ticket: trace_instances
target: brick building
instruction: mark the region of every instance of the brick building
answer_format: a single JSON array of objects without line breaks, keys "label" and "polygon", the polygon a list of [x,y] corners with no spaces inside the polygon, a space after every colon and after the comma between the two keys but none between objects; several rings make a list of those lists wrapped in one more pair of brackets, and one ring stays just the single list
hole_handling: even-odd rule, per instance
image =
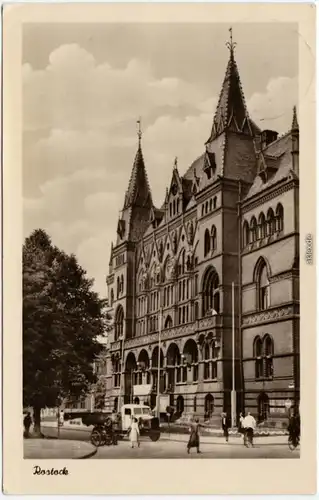
[{"label": "brick building", "polygon": [[[176,160],[163,205],[159,209],[154,206],[143,157],[140,133],[137,151],[117,228],[116,246],[112,246],[107,281],[109,298],[115,311],[114,328],[110,335],[111,385],[108,395],[109,407],[116,407],[119,401],[146,401],[155,406],[158,373],[160,373],[160,393],[181,413],[219,420],[221,411],[230,411],[232,380],[232,312],[234,307],[236,410],[250,410],[260,420],[281,420],[286,418],[285,402],[289,397],[295,405],[299,400],[299,130],[295,108],[292,114],[292,128],[281,137],[273,130],[260,130],[249,117],[231,42],[229,46],[230,55],[210,134],[200,155],[182,176]],[[123,357],[123,374],[121,378],[121,361]],[[231,296],[234,282],[234,302]]]}]

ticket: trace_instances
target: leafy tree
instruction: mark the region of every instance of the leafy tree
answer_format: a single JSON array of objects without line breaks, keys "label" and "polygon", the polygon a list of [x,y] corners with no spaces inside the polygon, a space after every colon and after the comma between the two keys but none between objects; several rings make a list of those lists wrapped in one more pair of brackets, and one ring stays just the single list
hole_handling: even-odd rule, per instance
[{"label": "leafy tree", "polygon": [[35,432],[40,434],[40,416],[41,408],[59,406],[63,399],[73,397],[82,398],[97,380],[93,370],[93,362],[103,348],[97,338],[104,335],[107,319],[105,312],[106,301],[101,300],[92,289],[93,281],[86,277],[86,273],[79,265],[74,255],[68,255],[52,245],[51,241],[44,230],[35,230],[26,240],[23,249],[23,400],[25,406],[32,406],[34,411]]}]

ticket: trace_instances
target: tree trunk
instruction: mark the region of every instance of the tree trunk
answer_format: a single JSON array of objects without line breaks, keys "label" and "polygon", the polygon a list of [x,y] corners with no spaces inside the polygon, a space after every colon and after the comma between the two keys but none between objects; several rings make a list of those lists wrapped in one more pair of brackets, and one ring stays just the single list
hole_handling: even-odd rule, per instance
[{"label": "tree trunk", "polygon": [[41,432],[41,408],[39,407],[34,407],[33,410],[33,418],[34,422],[33,435],[36,437],[44,437],[42,433]]}]

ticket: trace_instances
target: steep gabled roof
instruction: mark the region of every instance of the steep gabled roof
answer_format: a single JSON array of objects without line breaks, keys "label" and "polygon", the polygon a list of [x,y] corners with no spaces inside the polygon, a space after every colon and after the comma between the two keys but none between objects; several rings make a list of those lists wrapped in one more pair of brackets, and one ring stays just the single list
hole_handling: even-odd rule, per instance
[{"label": "steep gabled roof", "polygon": [[139,207],[152,206],[152,199],[151,192],[147,177],[141,145],[140,140],[135,158],[130,179],[128,188],[126,192],[124,204],[123,210],[131,206]]},{"label": "steep gabled roof", "polygon": [[230,55],[216,110],[213,121],[212,129],[210,137],[207,142],[211,142],[222,133],[227,130],[244,133],[253,137],[261,131],[250,118],[247,110],[244,96],[240,80],[238,68],[234,56],[234,43],[228,45],[230,49]]}]

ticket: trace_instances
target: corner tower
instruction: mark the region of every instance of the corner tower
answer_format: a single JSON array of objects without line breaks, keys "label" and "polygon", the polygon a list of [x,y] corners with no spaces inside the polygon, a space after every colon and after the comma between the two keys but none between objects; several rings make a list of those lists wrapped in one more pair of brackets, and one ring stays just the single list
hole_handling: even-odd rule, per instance
[{"label": "corner tower", "polygon": [[135,313],[134,308],[135,286],[135,255],[136,245],[141,239],[149,223],[151,211],[153,206],[151,193],[146,172],[141,143],[142,134],[139,119],[138,138],[138,145],[127,190],[117,226],[117,234],[116,245],[111,250],[109,273],[107,280],[109,297],[113,297],[114,319],[114,328],[110,339],[111,347],[120,358],[121,340],[135,337]]}]

